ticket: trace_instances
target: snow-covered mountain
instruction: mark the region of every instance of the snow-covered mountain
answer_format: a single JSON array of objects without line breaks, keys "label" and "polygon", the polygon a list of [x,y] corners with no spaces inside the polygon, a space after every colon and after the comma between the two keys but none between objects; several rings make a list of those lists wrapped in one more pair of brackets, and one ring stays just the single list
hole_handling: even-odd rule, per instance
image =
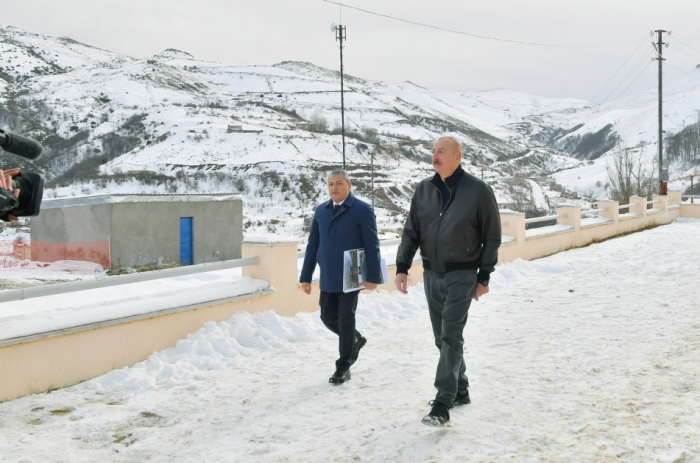
[{"label": "snow-covered mountain", "polygon": [[[0,127],[38,139],[46,146],[45,155],[35,163],[2,155],[2,165],[16,165],[46,173],[49,197],[107,192],[182,193],[236,192],[243,193],[247,232],[268,231],[291,235],[301,235],[315,203],[325,198],[325,174],[342,163],[339,72],[302,62],[283,62],[273,65],[230,65],[199,60],[185,52],[169,49],[148,59],[134,59],[62,38],[0,26]],[[346,158],[357,196],[371,200],[371,163],[373,158],[377,216],[383,228],[399,228],[416,182],[432,174],[430,155],[433,140],[448,133],[461,139],[465,147],[465,169],[490,181],[501,203],[548,209],[548,199],[563,194],[552,176],[572,190],[596,179],[611,140],[623,139],[629,146],[653,142],[655,122],[653,91],[643,92],[602,106],[576,99],[552,99],[503,89],[466,93],[431,90],[409,82],[397,83],[376,82],[345,75]],[[676,95],[669,105],[669,130],[679,130],[696,112],[700,85],[693,86],[689,80],[672,84]],[[578,179],[588,169],[598,173]]]}]

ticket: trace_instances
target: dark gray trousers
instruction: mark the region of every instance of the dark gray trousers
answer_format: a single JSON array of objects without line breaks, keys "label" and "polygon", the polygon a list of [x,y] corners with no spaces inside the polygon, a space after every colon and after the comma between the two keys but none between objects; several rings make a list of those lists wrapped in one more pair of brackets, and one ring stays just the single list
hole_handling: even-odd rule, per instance
[{"label": "dark gray trousers", "polygon": [[435,342],[440,353],[434,385],[438,391],[435,400],[451,407],[458,390],[463,391],[469,386],[463,352],[464,339],[463,334],[476,283],[477,275],[477,270],[457,270],[444,273],[424,269],[423,280]]}]

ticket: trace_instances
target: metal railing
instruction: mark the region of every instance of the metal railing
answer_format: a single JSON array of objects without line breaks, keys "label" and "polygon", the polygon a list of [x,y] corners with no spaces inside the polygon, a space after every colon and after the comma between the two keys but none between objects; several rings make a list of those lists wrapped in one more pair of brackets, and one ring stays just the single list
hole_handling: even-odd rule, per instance
[{"label": "metal railing", "polygon": [[10,290],[0,291],[0,303],[73,292],[121,285],[207,272],[257,265],[260,261],[258,257],[245,258],[213,263],[209,263],[137,273],[113,276],[92,280],[87,280]]}]

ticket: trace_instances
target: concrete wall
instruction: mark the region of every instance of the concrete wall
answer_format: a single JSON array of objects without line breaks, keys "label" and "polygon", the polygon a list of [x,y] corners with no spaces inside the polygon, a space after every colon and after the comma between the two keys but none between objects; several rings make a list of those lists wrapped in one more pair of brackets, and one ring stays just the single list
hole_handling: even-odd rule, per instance
[{"label": "concrete wall", "polygon": [[[32,394],[70,386],[146,359],[151,353],[175,346],[177,341],[196,331],[210,321],[218,322],[226,320],[237,311],[258,312],[272,310],[281,315],[292,315],[303,311],[310,312],[318,310],[319,290],[318,282],[312,283],[312,295],[306,295],[298,284],[296,242],[281,241],[274,243],[242,243],[243,257],[259,256],[259,265],[243,267],[243,275],[266,280],[274,290],[270,294],[241,296],[238,300],[223,303],[214,301],[199,307],[161,315],[147,314],[136,320],[103,326],[81,327],[69,334],[48,332],[44,339],[24,341],[20,339],[14,343],[0,348],[0,371],[3,375],[0,384],[0,402]],[[422,264],[416,263],[411,269],[409,284],[413,285],[422,282]],[[392,290],[396,267],[390,270],[390,283],[379,288]]]},{"label": "concrete wall", "polygon": [[195,264],[237,259],[241,257],[242,225],[242,200],[231,201],[203,202],[156,202],[118,203],[112,205],[112,232],[111,236],[112,256],[112,268],[138,267],[154,265],[161,266],[180,262],[180,217],[192,217],[193,227],[193,256]]},{"label": "concrete wall", "polygon": [[[634,232],[653,226],[670,223],[680,216],[700,216],[700,208],[694,209],[685,204],[681,204],[681,192],[670,191],[667,196],[653,196],[653,209],[647,209],[647,198],[630,197],[631,208],[623,210],[624,214],[620,213],[618,201],[598,201],[598,209],[608,209],[595,215],[582,216],[580,206],[562,206],[557,208],[557,215],[566,214],[566,218],[558,219],[559,225],[570,226],[568,230],[556,230],[563,227],[546,227],[539,229],[526,230],[525,213],[501,213],[502,222],[507,223],[502,232],[505,237],[509,237],[499,250],[499,264],[510,262],[518,258],[529,260],[554,254],[558,252],[600,241],[616,236]],[[597,223],[589,219],[597,217],[608,219],[603,223]]]},{"label": "concrete wall", "polygon": [[242,200],[239,196],[231,195],[210,196],[188,195],[163,196],[129,195],[103,195],[99,196],[44,201],[40,215],[32,219],[31,234],[34,260],[54,261],[57,255],[66,254],[60,244],[71,243],[109,243],[99,249],[110,249],[111,255],[106,259],[84,259],[100,263],[108,260],[113,270],[129,267],[164,266],[180,263],[180,217],[193,217],[193,256],[195,264],[237,259],[241,257],[241,243],[243,236]]},{"label": "concrete wall", "polygon": [[[250,295],[228,302],[214,301],[207,305],[167,314],[147,314],[138,319],[111,325],[82,327],[71,333],[47,333],[43,339],[16,340],[0,349],[0,371],[3,375],[0,384],[0,401],[71,385],[104,374],[112,369],[131,365],[144,359],[153,352],[174,346],[177,341],[198,330],[208,321],[221,321],[238,311],[256,312],[274,310],[281,315],[292,315],[301,311],[314,311],[318,309],[319,288],[317,283],[312,285],[312,295],[304,295],[298,282],[296,242],[280,241],[272,243],[242,243],[242,257],[259,256],[260,264],[243,268],[243,275],[266,280],[274,291],[266,295]],[[650,226],[668,223],[681,215],[700,217],[700,205],[681,205],[679,192],[670,192],[668,197],[657,197],[659,202],[647,211],[645,198],[633,198],[632,214],[619,214],[618,204],[614,202],[599,203],[600,208],[607,207],[608,211],[598,214],[611,221],[601,224],[592,224],[581,218],[580,207],[563,206],[558,212],[568,214],[560,225],[571,226],[570,230],[535,237],[532,231],[526,231],[524,213],[503,214],[503,234],[514,239],[501,246],[499,257],[501,263],[512,261],[516,258],[533,259]],[[409,283],[413,285],[422,282],[422,265],[415,262],[409,275]],[[394,290],[395,267],[390,269],[390,282],[380,289]]]},{"label": "concrete wall", "polygon": [[111,204],[104,203],[100,204],[62,208],[49,208],[41,210],[40,215],[31,219],[31,237],[32,241],[59,243],[91,242],[108,240],[110,236],[111,222]]}]

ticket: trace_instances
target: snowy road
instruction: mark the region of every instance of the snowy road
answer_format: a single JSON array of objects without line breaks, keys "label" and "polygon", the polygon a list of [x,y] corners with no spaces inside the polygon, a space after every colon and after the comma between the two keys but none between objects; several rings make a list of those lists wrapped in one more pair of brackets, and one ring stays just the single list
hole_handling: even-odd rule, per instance
[{"label": "snowy road", "polygon": [[369,341],[353,371],[353,380],[339,388],[328,385],[337,346],[314,312],[286,319],[270,313],[256,315],[238,314],[222,324],[211,324],[175,347],[156,354],[133,368],[120,370],[74,387],[0,404],[0,461],[318,461],[700,461],[700,285],[697,278],[697,257],[700,253],[700,221],[689,220],[530,262],[517,261],[500,268],[493,278],[491,295],[472,306],[466,332],[467,361],[473,404],[453,409],[451,428],[427,428],[419,422],[434,395],[432,379],[437,359],[421,288],[415,288],[406,296],[385,293],[361,296],[357,325]]}]

